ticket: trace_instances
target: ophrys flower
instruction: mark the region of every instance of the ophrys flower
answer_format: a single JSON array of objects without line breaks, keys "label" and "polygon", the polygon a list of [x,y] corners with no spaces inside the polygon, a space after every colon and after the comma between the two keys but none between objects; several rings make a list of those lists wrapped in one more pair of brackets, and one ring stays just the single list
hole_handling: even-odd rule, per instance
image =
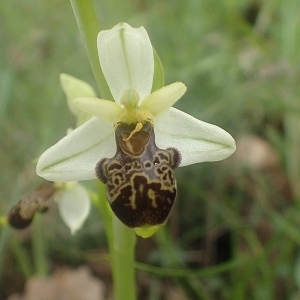
[{"label": "ophrys flower", "polygon": [[178,82],[168,85],[151,93],[154,73],[154,58],[152,46],[145,28],[133,28],[123,22],[109,30],[101,31],[98,36],[98,50],[101,67],[115,102],[91,97],[76,98],[73,103],[76,107],[94,116],[43,153],[37,165],[37,174],[49,180],[58,181],[74,181],[98,178],[107,184],[109,201],[113,210],[127,226],[136,227],[161,224],[165,222],[173,205],[176,194],[176,183],[173,170],[179,165],[184,166],[205,161],[215,161],[224,159],[235,151],[235,143],[231,135],[219,127],[201,121],[171,106],[186,92],[185,84]]}]

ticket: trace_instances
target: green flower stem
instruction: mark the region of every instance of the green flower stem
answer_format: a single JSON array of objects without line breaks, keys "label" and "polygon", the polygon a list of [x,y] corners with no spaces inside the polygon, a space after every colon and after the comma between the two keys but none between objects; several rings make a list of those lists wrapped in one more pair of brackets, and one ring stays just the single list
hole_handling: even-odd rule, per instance
[{"label": "green flower stem", "polygon": [[35,275],[32,266],[30,254],[28,253],[28,249],[16,238],[15,237],[12,241],[12,251],[14,255],[14,257],[19,266],[22,271],[22,272],[26,279],[30,278],[31,276]]},{"label": "green flower stem", "polygon": [[5,283],[4,285],[3,275],[5,270],[6,264],[5,265],[6,261],[5,262],[6,255],[7,245],[10,239],[11,233],[10,227],[6,226],[4,228],[4,224],[2,224],[3,227],[1,228],[0,241],[0,289],[3,290]]},{"label": "green flower stem", "polygon": [[300,30],[300,23],[298,13],[300,6],[299,0],[287,0],[279,6],[281,9],[281,27],[279,32],[281,32],[281,38],[280,42],[281,48],[282,58],[284,62],[288,63],[289,69],[288,67],[289,73],[287,73],[285,85],[285,93],[284,104],[287,109],[284,110],[285,146],[286,144],[285,153],[285,159],[287,170],[293,193],[298,202],[300,201],[300,187],[299,183],[300,179],[300,161],[299,152],[300,140],[299,131],[300,125],[299,114],[297,114],[293,108],[298,107],[299,101],[298,97],[299,91],[299,85],[296,83],[298,70],[294,67],[299,60],[299,51],[300,43],[299,38]]},{"label": "green flower stem", "polygon": [[46,244],[44,240],[43,232],[42,219],[40,215],[36,214],[33,225],[33,232],[32,236],[33,238],[32,242],[33,248],[33,255],[35,268],[35,272],[37,276],[45,277],[48,275],[49,267],[47,257],[46,248]]},{"label": "green flower stem", "polygon": [[100,30],[100,28],[93,2],[93,0],[70,0],[71,4],[76,20],[79,30],[85,46],[92,70],[102,98],[109,99],[113,99],[110,91],[103,74],[100,66],[97,48],[97,36]]},{"label": "green flower stem", "polygon": [[119,221],[115,215],[113,215],[113,219],[114,237],[112,261],[113,266],[114,290],[114,299],[119,300],[124,299],[128,300],[132,300],[136,299],[135,277],[134,274],[134,256],[135,242],[136,238],[133,230],[127,227]]},{"label": "green flower stem", "polygon": [[103,221],[110,251],[110,260],[112,268],[114,292],[114,299],[118,300],[123,299],[126,294],[126,300],[132,300],[136,299],[135,279],[134,272],[134,259],[135,235],[133,230],[123,225],[113,214],[108,204],[105,185],[97,181],[98,185],[98,192],[96,197],[94,197],[94,202],[100,213],[102,221]]},{"label": "green flower stem", "polygon": [[97,187],[97,195],[92,199],[96,200],[94,202],[100,213],[100,216],[103,223],[108,242],[109,249],[113,249],[113,240],[114,242],[113,236],[112,213],[108,203],[106,193],[106,186],[99,181],[96,181]]}]

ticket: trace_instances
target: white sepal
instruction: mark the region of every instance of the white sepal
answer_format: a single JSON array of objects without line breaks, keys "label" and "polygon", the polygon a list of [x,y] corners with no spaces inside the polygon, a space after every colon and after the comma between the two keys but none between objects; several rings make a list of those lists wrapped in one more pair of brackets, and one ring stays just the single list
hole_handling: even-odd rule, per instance
[{"label": "white sepal", "polygon": [[113,128],[112,124],[94,117],[73,131],[43,153],[39,159],[36,169],[37,175],[51,181],[60,182],[76,181],[96,179],[95,170],[96,163],[102,158],[107,157],[112,157],[116,151],[116,147]]},{"label": "white sepal", "polygon": [[119,104],[122,93],[126,90],[131,89],[136,90],[141,100],[150,94],[152,87],[154,68],[154,62],[153,49],[150,40],[146,31],[143,27],[137,28],[133,28],[129,25],[125,23],[120,23],[111,29],[101,31],[98,35],[97,43],[100,62],[101,67],[106,80],[115,101]]},{"label": "white sepal", "polygon": [[235,142],[231,135],[227,132],[219,127],[199,120],[175,108],[170,108],[166,113],[160,116],[155,119],[154,128],[156,136],[156,140],[157,146],[163,149],[170,147],[176,148],[182,154],[182,160],[180,166],[184,166],[205,161],[216,161],[224,159],[231,155],[236,150]]},{"label": "white sepal", "polygon": [[90,211],[90,199],[86,189],[76,182],[71,182],[66,184],[65,188],[58,191],[55,196],[55,200],[57,203],[60,214],[65,224],[70,228],[71,234],[75,234],[77,230],[81,228],[88,215]]}]

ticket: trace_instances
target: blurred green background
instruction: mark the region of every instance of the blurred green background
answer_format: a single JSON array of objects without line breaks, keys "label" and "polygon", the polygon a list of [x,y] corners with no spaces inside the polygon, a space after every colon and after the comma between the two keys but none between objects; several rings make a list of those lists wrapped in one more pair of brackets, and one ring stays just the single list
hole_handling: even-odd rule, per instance
[{"label": "blurred green background", "polygon": [[[300,299],[300,150],[300,0],[129,0],[95,1],[101,28],[110,28],[122,20],[134,26],[145,26],[165,68],[166,82],[182,81],[188,86],[188,92],[175,106],[200,119],[217,125],[230,132],[237,142],[237,152],[230,158],[222,162],[206,163],[180,168],[177,172],[179,195],[166,230],[148,240],[137,240],[137,261],[158,267],[154,269],[138,264],[139,299],[171,299],[166,286],[179,291],[180,299]],[[59,81],[59,74],[63,72],[84,80],[96,87],[69,1],[65,0],[12,0],[0,2],[0,215],[4,216],[23,193],[34,188],[38,180],[32,163],[44,150],[64,136],[69,127],[75,126],[75,119],[69,112]],[[105,256],[107,249],[103,228],[97,212],[93,211],[81,231],[75,236],[70,236],[54,205],[48,213],[37,217],[30,229],[19,232],[2,225],[0,236],[0,299],[6,299],[10,294],[22,291],[26,280],[37,274],[49,274],[59,266],[89,265],[95,275],[102,279],[109,287],[110,277]],[[184,273],[168,272],[169,268],[189,269]]]}]

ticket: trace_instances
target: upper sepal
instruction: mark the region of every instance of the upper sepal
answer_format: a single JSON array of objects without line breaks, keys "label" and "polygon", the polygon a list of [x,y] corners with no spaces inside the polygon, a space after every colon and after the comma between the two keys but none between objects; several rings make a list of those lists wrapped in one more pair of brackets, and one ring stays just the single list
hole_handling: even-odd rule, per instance
[{"label": "upper sepal", "polygon": [[152,46],[147,33],[144,27],[137,28],[133,28],[129,25],[125,23],[120,23],[111,29],[101,31],[98,35],[97,43],[100,63],[103,73],[114,99],[118,103],[120,103],[121,96],[124,91],[129,89],[136,90],[141,100],[151,93],[154,70],[154,59]]}]

